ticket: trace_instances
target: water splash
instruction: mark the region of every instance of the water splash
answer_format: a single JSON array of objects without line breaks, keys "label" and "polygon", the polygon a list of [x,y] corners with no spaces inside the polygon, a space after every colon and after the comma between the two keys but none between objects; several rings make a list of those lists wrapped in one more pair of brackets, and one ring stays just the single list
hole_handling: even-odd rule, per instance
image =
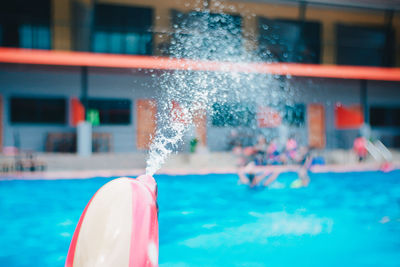
[{"label": "water splash", "polygon": [[[256,106],[277,106],[288,99],[290,95],[286,82],[281,80],[279,76],[260,74],[251,70],[247,73],[226,71],[187,71],[175,70],[161,73],[157,81],[159,86],[158,99],[157,130],[150,147],[146,171],[147,175],[153,175],[165,162],[169,155],[177,150],[181,143],[184,135],[190,125],[197,123],[194,119],[197,114],[206,114],[214,116],[228,109],[229,117],[222,115],[221,120],[241,121],[249,128],[256,128],[256,122],[248,114],[250,109],[254,111]],[[259,56],[245,47],[246,38],[242,32],[242,22],[239,16],[234,16],[220,13],[214,14],[207,11],[183,13],[176,12],[173,15],[173,28],[175,32],[171,37],[169,55],[175,58],[186,58],[204,61],[217,61],[241,63],[266,61]],[[186,64],[183,60],[182,65]]]},{"label": "water splash", "polygon": [[324,217],[318,217],[312,214],[308,215],[298,214],[289,214],[285,212],[278,212],[261,214],[259,213],[251,212],[250,215],[257,218],[255,222],[244,224],[237,226],[225,228],[221,231],[216,230],[210,233],[201,234],[195,237],[184,240],[181,243],[191,248],[208,247],[206,248],[224,246],[224,244],[229,244],[232,246],[245,244],[267,244],[269,240],[279,236],[313,236],[331,233],[334,226],[334,222],[332,218]]}]

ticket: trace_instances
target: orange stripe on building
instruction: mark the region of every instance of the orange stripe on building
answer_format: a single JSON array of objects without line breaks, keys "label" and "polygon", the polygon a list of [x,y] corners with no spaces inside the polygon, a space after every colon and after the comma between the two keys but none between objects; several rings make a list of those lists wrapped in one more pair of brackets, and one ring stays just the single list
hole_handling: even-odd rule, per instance
[{"label": "orange stripe on building", "polygon": [[96,53],[26,49],[14,48],[0,48],[0,63],[7,63],[30,64],[52,65],[73,66],[81,66],[119,68],[153,69],[164,70],[213,71],[255,73],[285,75],[305,77],[337,78],[346,79],[378,80],[393,81],[400,81],[400,68],[369,67],[359,66],[343,66],[329,65],[307,64],[283,63],[244,63],[208,61],[159,57],[130,55],[100,54]]}]

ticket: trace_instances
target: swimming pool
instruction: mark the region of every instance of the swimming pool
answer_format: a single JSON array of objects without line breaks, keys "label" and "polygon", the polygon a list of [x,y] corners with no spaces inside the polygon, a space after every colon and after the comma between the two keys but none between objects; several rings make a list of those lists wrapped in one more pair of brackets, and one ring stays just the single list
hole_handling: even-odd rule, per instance
[{"label": "swimming pool", "polygon": [[[229,174],[174,176],[160,175],[156,177],[159,187],[160,266],[400,266],[400,170],[387,174],[379,172],[351,173],[337,174],[333,173],[313,174],[309,188],[295,189],[250,189],[245,186],[237,186],[237,176]],[[90,198],[109,179],[95,178],[86,180],[30,181],[17,180],[0,182],[0,223],[1,227],[0,244],[0,266],[63,266],[73,232],[80,215]],[[280,175],[279,181],[288,185],[295,177],[294,172]]]}]

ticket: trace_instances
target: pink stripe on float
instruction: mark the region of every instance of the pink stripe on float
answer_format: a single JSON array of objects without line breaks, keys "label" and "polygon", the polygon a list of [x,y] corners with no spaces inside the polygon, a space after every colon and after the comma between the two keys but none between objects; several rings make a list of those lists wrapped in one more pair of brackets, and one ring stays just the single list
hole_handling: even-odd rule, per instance
[{"label": "pink stripe on float", "polygon": [[134,195],[135,191],[135,187],[133,179],[131,182],[131,188],[132,198],[131,196],[132,202],[132,208],[131,221],[132,225],[131,229],[131,233],[129,254],[129,267],[134,267],[135,265],[134,258],[133,256],[135,251],[134,250],[134,244],[133,246],[135,235],[135,227],[134,220],[135,210],[136,212],[135,206],[133,202]]},{"label": "pink stripe on float", "polygon": [[90,204],[96,195],[98,193],[96,192],[92,197],[86,206],[83,212],[82,213],[75,230],[71,242],[68,252],[66,261],[65,266],[66,267],[73,267],[74,258],[76,249],[77,242],[79,235],[82,223],[85,216],[87,210]]},{"label": "pink stripe on float", "polygon": [[146,261],[147,249],[148,245],[146,241],[147,230],[149,226],[149,223],[147,226],[140,223],[146,224],[147,220],[146,221],[147,216],[145,208],[146,202],[146,197],[143,193],[143,188],[141,188],[141,184],[135,180],[131,179],[132,199],[132,217],[131,221],[132,225],[131,234],[130,244],[129,267],[138,267],[147,266]]},{"label": "pink stripe on float", "polygon": [[129,267],[153,267],[158,266],[158,221],[157,214],[156,197],[154,191],[149,188],[149,183],[154,182],[154,178],[151,177],[150,181],[146,180],[146,176],[141,176],[136,179],[131,179],[132,199],[132,223],[130,245]]}]

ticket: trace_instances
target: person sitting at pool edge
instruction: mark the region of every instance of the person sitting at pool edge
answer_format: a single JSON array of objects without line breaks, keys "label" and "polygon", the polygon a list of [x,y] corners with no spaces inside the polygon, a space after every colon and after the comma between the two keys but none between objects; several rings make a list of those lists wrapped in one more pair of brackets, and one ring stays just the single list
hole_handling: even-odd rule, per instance
[{"label": "person sitting at pool edge", "polygon": [[239,181],[242,184],[247,184],[253,187],[257,185],[259,181],[260,181],[269,173],[264,170],[258,170],[257,166],[265,166],[266,164],[267,143],[264,136],[260,135],[258,138],[257,143],[252,147],[246,148],[247,152],[247,161],[245,165],[238,171]]},{"label": "person sitting at pool edge", "polygon": [[278,165],[282,163],[280,152],[279,152],[276,138],[273,138],[269,144],[267,148],[267,163],[270,165]]},{"label": "person sitting at pool edge", "polygon": [[259,166],[265,165],[267,164],[266,155],[268,146],[267,143],[266,139],[263,135],[259,135],[258,138],[257,142],[254,146],[253,148],[254,150],[254,160],[256,165]]},{"label": "person sitting at pool edge", "polygon": [[286,141],[285,152],[287,161],[292,163],[295,162],[296,162],[296,158],[298,157],[298,149],[297,142],[294,138],[294,136],[292,136]]}]

